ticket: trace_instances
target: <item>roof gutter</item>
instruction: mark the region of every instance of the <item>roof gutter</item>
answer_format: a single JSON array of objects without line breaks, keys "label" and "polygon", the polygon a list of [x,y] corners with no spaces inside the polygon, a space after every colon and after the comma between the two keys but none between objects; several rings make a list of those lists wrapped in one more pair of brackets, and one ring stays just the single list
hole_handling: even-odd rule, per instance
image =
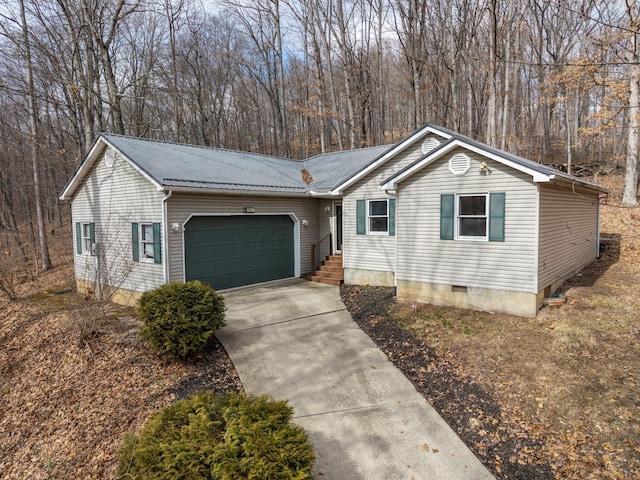
[{"label": "roof gutter", "polygon": [[310,192],[279,192],[271,191],[241,190],[217,188],[195,187],[164,186],[159,189],[164,192],[188,193],[227,195],[241,195],[262,196],[295,197],[311,197]]}]

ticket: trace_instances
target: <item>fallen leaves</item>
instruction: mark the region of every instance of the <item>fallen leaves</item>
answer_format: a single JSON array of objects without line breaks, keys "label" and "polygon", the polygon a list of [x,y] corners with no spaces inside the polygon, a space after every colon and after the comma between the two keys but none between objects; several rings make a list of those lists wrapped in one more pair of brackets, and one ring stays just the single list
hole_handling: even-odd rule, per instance
[{"label": "fallen leaves", "polygon": [[[227,355],[219,345],[212,344],[210,350],[195,362],[180,362],[166,359],[148,350],[137,338],[135,320],[126,310],[118,316],[118,308],[111,312],[108,320],[97,326],[81,341],[77,325],[70,321],[70,313],[84,306],[83,300],[70,291],[61,295],[35,295],[0,305],[0,397],[2,401],[0,412],[0,479],[22,479],[113,478],[117,451],[126,432],[141,427],[150,415],[176,398],[200,389],[227,390],[241,388],[239,380]],[[72,274],[71,265],[57,269],[52,276],[69,278]]]}]

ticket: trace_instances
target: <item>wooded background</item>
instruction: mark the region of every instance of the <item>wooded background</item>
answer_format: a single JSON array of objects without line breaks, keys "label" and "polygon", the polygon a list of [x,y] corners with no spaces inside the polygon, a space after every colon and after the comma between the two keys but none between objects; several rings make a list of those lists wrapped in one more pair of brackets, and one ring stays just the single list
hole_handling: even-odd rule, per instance
[{"label": "wooded background", "polygon": [[321,152],[392,143],[428,121],[522,156],[590,176],[619,170],[626,173],[625,204],[637,204],[640,67],[640,7],[635,0],[259,0],[31,0],[0,0],[0,245],[8,256],[27,262],[29,248],[39,252],[34,271],[51,267],[47,246],[47,230],[68,223],[67,208],[56,199],[100,131],[301,158]]}]

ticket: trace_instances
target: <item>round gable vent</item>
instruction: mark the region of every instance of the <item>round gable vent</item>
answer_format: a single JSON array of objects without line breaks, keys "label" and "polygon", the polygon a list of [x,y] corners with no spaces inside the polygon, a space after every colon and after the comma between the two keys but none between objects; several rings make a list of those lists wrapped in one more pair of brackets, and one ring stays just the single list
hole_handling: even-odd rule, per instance
[{"label": "round gable vent", "polygon": [[470,167],[470,159],[467,155],[462,153],[459,153],[450,158],[449,163],[449,169],[453,175],[464,175],[469,171]]},{"label": "round gable vent", "polygon": [[422,153],[426,155],[426,154],[430,152],[436,148],[440,145],[440,141],[437,138],[433,137],[428,137],[422,144]]}]

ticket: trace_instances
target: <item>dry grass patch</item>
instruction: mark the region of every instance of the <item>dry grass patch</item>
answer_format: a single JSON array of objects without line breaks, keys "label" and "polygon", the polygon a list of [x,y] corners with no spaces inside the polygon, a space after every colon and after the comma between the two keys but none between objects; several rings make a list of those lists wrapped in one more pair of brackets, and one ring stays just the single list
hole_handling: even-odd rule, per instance
[{"label": "dry grass patch", "polygon": [[407,328],[456,363],[481,384],[493,390],[505,412],[514,412],[513,423],[526,422],[535,436],[543,442],[545,448],[529,455],[547,457],[555,470],[557,478],[597,478],[632,479],[640,477],[640,208],[621,208],[619,201],[622,177],[605,178],[607,187],[613,189],[608,204],[602,207],[602,236],[607,246],[601,259],[565,284],[564,289],[569,301],[563,307],[544,307],[535,319],[419,304],[398,303],[391,314]]}]

